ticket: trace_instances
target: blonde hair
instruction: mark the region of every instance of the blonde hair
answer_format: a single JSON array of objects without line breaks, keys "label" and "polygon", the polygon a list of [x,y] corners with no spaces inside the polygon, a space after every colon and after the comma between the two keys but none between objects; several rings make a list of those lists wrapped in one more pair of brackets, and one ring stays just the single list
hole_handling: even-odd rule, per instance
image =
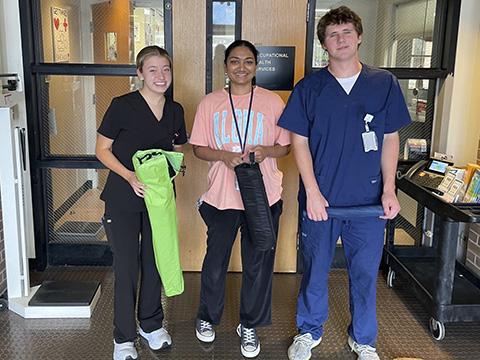
[{"label": "blonde hair", "polygon": [[148,58],[152,56],[158,56],[166,58],[169,62],[170,67],[172,67],[172,61],[170,57],[170,56],[166,50],[158,46],[154,45],[150,46],[148,46],[143,48],[137,55],[136,60],[136,67],[141,73],[145,60]]}]

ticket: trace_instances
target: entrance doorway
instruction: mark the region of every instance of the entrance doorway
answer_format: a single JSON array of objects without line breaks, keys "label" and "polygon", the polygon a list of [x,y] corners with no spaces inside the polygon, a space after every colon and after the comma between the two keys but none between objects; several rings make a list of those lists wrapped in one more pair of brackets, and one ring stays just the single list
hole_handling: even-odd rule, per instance
[{"label": "entrance doorway", "polygon": [[101,222],[104,209],[99,197],[105,183],[107,172],[94,156],[95,151],[96,131],[113,97],[118,96],[138,88],[135,65],[135,54],[146,45],[171,46],[171,2],[161,0],[112,0],[108,1],[90,0],[43,0],[21,3],[21,18],[30,20],[23,25],[25,64],[33,64],[25,70],[27,99],[32,99],[27,105],[32,153],[31,157],[33,186],[36,250],[36,267],[41,269],[49,265],[111,265],[112,259],[111,254]]}]

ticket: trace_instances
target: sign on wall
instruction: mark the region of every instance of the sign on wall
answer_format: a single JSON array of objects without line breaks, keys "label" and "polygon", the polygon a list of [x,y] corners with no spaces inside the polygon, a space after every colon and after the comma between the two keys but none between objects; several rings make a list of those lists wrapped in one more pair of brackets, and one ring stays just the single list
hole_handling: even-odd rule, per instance
[{"label": "sign on wall", "polygon": [[68,10],[56,7],[51,7],[52,34],[53,44],[53,62],[68,62],[70,58],[69,31]]},{"label": "sign on wall", "polygon": [[257,46],[259,53],[258,63],[256,75],[257,84],[270,90],[292,90],[294,83],[295,55],[295,46]]}]

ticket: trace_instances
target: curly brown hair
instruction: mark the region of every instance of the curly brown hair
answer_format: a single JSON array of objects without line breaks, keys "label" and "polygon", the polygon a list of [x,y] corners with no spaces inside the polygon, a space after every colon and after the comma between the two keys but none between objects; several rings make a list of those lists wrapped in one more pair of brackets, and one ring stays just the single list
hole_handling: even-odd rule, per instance
[{"label": "curly brown hair", "polygon": [[360,17],[353,11],[349,8],[345,6],[341,6],[331,10],[324,15],[319,21],[317,27],[317,35],[319,40],[322,45],[324,45],[325,37],[325,33],[327,26],[332,25],[346,24],[349,23],[353,24],[356,31],[359,36],[362,35],[363,31],[362,21]]}]

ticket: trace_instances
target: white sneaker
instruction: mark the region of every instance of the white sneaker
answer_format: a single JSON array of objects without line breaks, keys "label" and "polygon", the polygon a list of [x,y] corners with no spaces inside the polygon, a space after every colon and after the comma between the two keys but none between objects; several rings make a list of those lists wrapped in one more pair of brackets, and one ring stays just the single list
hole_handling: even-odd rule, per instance
[{"label": "white sneaker", "polygon": [[132,360],[137,359],[138,356],[137,351],[135,347],[134,342],[126,342],[118,344],[114,341],[114,345],[113,360]]},{"label": "white sneaker", "polygon": [[149,333],[144,332],[140,326],[139,330],[139,334],[148,342],[150,349],[156,351],[171,346],[172,342],[171,336],[168,333],[163,327]]},{"label": "white sneaker", "polygon": [[355,352],[358,356],[357,360],[380,360],[375,348],[368,345],[363,345],[359,344],[355,341],[353,339],[350,335],[348,338],[348,345],[350,346],[351,350]]},{"label": "white sneaker", "polygon": [[306,360],[310,359],[312,355],[311,350],[320,344],[322,339],[321,336],[318,340],[314,340],[310,333],[303,334],[299,334],[294,337],[292,343],[288,349],[288,360]]},{"label": "white sneaker", "polygon": [[199,319],[196,319],[196,336],[199,340],[203,342],[210,343],[214,341],[215,339],[215,331],[212,324],[210,322]]}]

